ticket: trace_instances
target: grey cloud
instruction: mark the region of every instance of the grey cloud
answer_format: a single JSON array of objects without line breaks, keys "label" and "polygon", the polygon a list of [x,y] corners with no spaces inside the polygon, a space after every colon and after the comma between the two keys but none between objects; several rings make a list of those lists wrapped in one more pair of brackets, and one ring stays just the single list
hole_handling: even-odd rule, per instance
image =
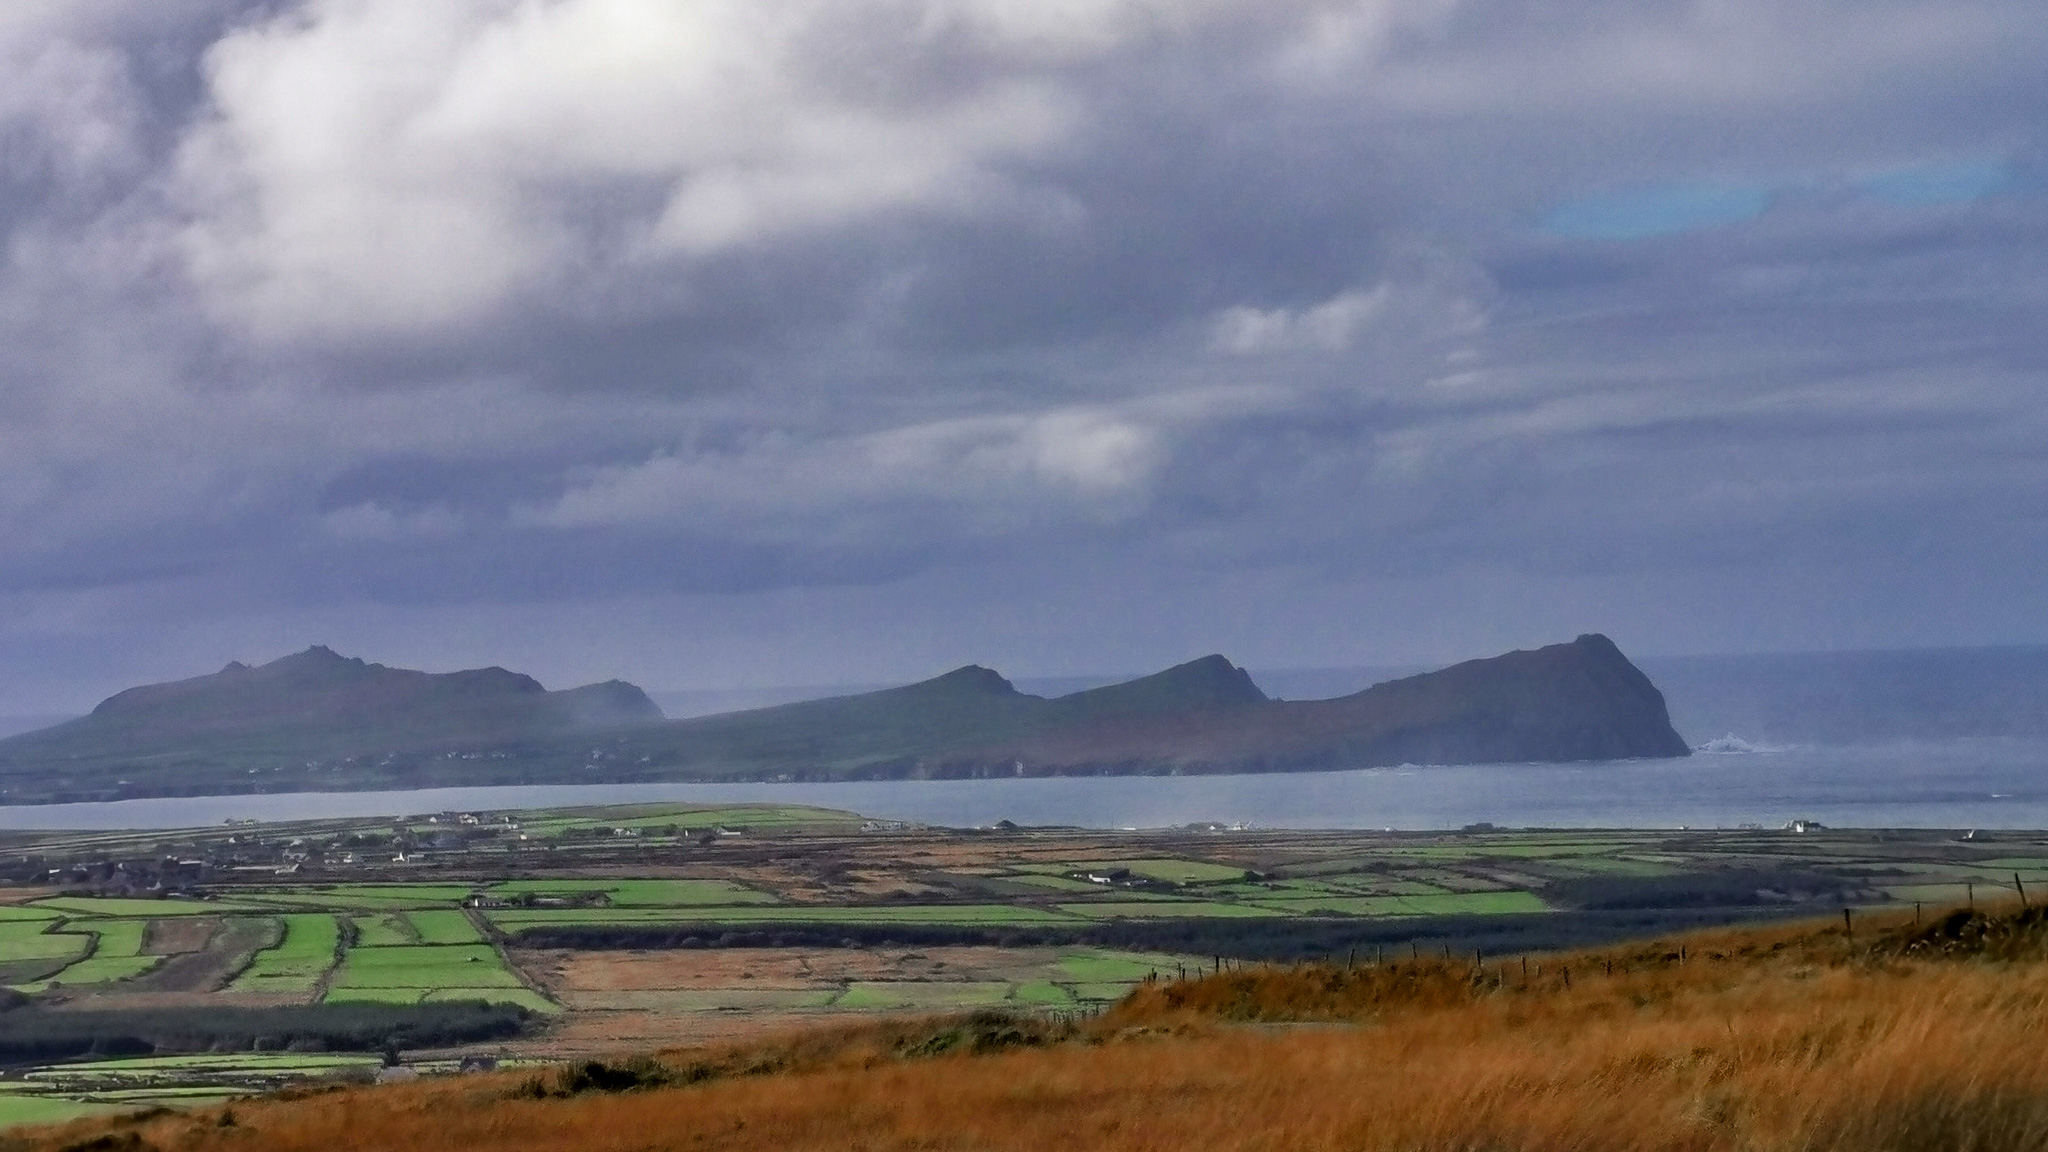
[{"label": "grey cloud", "polygon": [[[1043,668],[1123,612],[1122,634],[1157,647],[1234,585],[1303,597],[1395,596],[1430,650],[1518,635],[1509,616],[1460,599],[1529,581],[1561,627],[1569,605],[1624,605],[1652,647],[1701,642],[1700,612],[1742,613],[1735,582],[1790,588],[1801,565],[1872,574],[1852,607],[1731,622],[1742,643],[1783,648],[1884,633],[1887,612],[1974,569],[1985,587],[2009,587],[2043,560],[2043,306],[2043,26],[2029,4],[1449,4],[879,0],[854,4],[416,3],[105,3],[0,16],[0,229],[0,531],[0,652],[17,636],[160,637],[146,621],[264,620],[264,636],[406,612],[413,632],[496,612],[642,611],[716,633],[722,606],[780,596],[794,616],[902,645],[903,612],[929,601],[933,633],[988,637]],[[1773,188],[1757,219],[1634,242],[1544,237],[1545,214],[1583,197],[1705,181]],[[2017,173],[2011,189],[1974,201],[1906,208],[1856,195],[1857,180],[1905,166],[1989,159]],[[1033,572],[1043,630],[994,628],[959,588]],[[1984,601],[1955,618],[1977,640],[2000,634],[2023,600]],[[1282,639],[1327,646],[1300,610],[1254,598]],[[1103,609],[1103,582],[1152,582],[1159,596]],[[1394,625],[1358,626],[1356,645],[1401,645]],[[562,663],[589,663],[565,625]]]}]

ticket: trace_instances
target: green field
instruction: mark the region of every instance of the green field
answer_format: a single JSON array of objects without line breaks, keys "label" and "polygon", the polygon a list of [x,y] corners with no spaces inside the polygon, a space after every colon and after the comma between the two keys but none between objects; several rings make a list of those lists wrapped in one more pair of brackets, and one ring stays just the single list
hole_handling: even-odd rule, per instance
[{"label": "green field", "polygon": [[1122,870],[1150,879],[1180,885],[1215,883],[1243,880],[1247,874],[1245,868],[1178,858],[1153,858],[1091,862],[1075,866],[1075,871],[1107,872]]},{"label": "green field", "polygon": [[612,1010],[663,1010],[689,1012],[786,1011],[827,1007],[841,995],[843,987],[790,989],[758,989],[742,988],[637,990],[628,992],[614,992],[603,997],[598,1006]]},{"label": "green field", "polygon": [[249,967],[229,985],[232,991],[288,994],[310,993],[316,989],[321,979],[334,964],[340,944],[340,924],[333,914],[287,914],[281,918],[282,935],[277,944],[258,952]]},{"label": "green field", "polygon": [[20,1078],[0,1081],[0,1126],[61,1122],[78,1116],[151,1107],[196,1107],[311,1078],[349,1071],[367,1073],[380,1063],[375,1054],[233,1053],[117,1058],[35,1067],[19,1073]]},{"label": "green field", "polygon": [[1064,876],[1027,873],[998,876],[1002,880],[1057,892],[1095,892],[1104,891],[1106,887],[1084,880],[1079,880]]},{"label": "green field", "polygon": [[[526,988],[495,948],[485,943],[426,944],[350,949],[336,971],[323,1001],[330,1003],[368,1002],[402,1004],[435,1001],[481,1000],[517,1004],[542,1013],[559,1010],[552,1002]],[[422,927],[422,934],[455,935],[455,925],[430,922]],[[417,915],[462,917],[460,913],[427,913]],[[460,926],[470,928],[465,918]]]},{"label": "green field", "polygon": [[502,931],[512,933],[532,927],[692,924],[775,924],[779,923],[860,924],[930,923],[934,924],[993,925],[1073,922],[1073,916],[1031,905],[974,905],[781,906],[764,907],[735,907],[707,910],[659,909],[517,909],[491,910],[489,920]]},{"label": "green field", "polygon": [[834,1007],[849,1009],[883,1009],[939,1011],[996,1005],[1009,999],[1013,986],[1007,982],[929,982],[890,981],[886,982],[855,982],[833,1003]]},{"label": "green field", "polygon": [[394,1004],[398,1005],[439,1002],[472,1001],[513,1004],[544,1014],[559,1012],[560,1007],[539,994],[524,988],[495,987],[426,989],[418,988],[343,988],[331,990],[322,1002],[335,1004],[358,1003]]},{"label": "green field", "polygon": [[725,880],[663,879],[584,880],[563,879],[510,881],[491,886],[490,893],[504,898],[524,895],[547,896],[567,896],[602,893],[614,907],[706,906],[777,903],[775,895]]},{"label": "green field", "polygon": [[393,912],[381,914],[359,915],[352,919],[357,934],[356,947],[377,947],[403,945],[420,943],[409,919],[405,914]]},{"label": "green field", "polygon": [[73,933],[59,933],[48,931],[55,923],[49,920],[0,920],[0,963],[74,958],[83,954],[91,943],[89,936]]},{"label": "green field", "polygon": [[1366,917],[1444,915],[1496,915],[1548,911],[1547,906],[1539,898],[1528,892],[1498,891],[1494,892],[1442,893],[1424,895],[1347,897],[1342,896],[1265,898],[1252,901],[1255,906],[1283,913]]},{"label": "green field", "polygon": [[89,1064],[53,1065],[25,1073],[24,1079],[37,1083],[65,1083],[83,1080],[101,1081],[121,1077],[145,1080],[162,1079],[165,1075],[218,1071],[244,1071],[252,1069],[275,1072],[328,1070],[336,1067],[373,1066],[379,1061],[376,1055],[333,1053],[195,1053],[169,1056],[120,1057],[97,1060]]},{"label": "green field", "polygon": [[162,961],[162,957],[141,954],[148,922],[140,920],[70,921],[65,926],[65,932],[89,932],[96,938],[90,955],[66,967],[46,981],[50,984],[76,985],[106,983],[130,978],[149,971]]},{"label": "green field", "polygon": [[1366,884],[1351,886],[1356,890],[1376,895],[1423,896],[1445,894],[1447,890],[1438,884],[1410,877],[1397,879],[1381,878]]},{"label": "green field", "polygon": [[421,1002],[428,989],[413,987],[393,988],[371,987],[334,987],[323,996],[322,1003],[331,1004],[359,1003],[410,1004]]},{"label": "green field", "polygon": [[1106,1003],[1121,999],[1131,991],[1131,985],[1120,982],[1107,983],[1075,983],[1067,986],[1078,1001]]},{"label": "green field", "polygon": [[34,902],[36,907],[84,916],[105,917],[160,918],[180,916],[215,915],[230,911],[262,910],[258,906],[233,901],[155,900],[114,898],[76,897],[54,897]]},{"label": "green field", "polygon": [[34,1095],[12,1091],[0,1091],[0,1128],[28,1124],[55,1124],[85,1116],[98,1115],[118,1110],[117,1106],[71,1099],[55,1096]]},{"label": "green field", "polygon": [[442,988],[521,987],[519,979],[504,966],[496,950],[487,944],[467,945],[413,945],[349,950],[336,970],[331,987],[335,989],[400,988],[427,990]]},{"label": "green field", "polygon": [[483,943],[484,939],[466,914],[459,911],[416,911],[405,914],[421,945],[462,945]]},{"label": "green field", "polygon": [[1154,972],[1171,972],[1178,961],[1173,956],[1088,950],[1074,952],[1060,958],[1059,968],[1063,976],[1073,981],[1096,984],[1114,982],[1134,983]]},{"label": "green field", "polygon": [[560,1012],[560,1007],[540,994],[525,988],[474,987],[430,989],[422,999],[429,1003],[480,1000],[492,1003],[507,1003],[521,1006],[535,1012],[546,1014]]},{"label": "green field", "polygon": [[1457,915],[1495,915],[1537,913],[1549,911],[1549,907],[1535,894],[1523,890],[1401,897],[1402,903],[1419,914],[1440,916]]},{"label": "green field", "polygon": [[1352,896],[1333,895],[1321,897],[1291,896],[1280,898],[1264,898],[1251,901],[1255,906],[1283,913],[1299,915],[1376,917],[1419,915],[1407,903],[1405,898],[1397,896]]},{"label": "green field", "polygon": [[265,905],[322,909],[380,911],[458,907],[475,889],[469,886],[439,885],[383,885],[366,884],[329,886],[288,890],[265,890],[251,894],[247,899],[262,901]]},{"label": "green field", "polygon": [[1096,919],[1137,918],[1151,919],[1172,918],[1257,918],[1289,915],[1283,910],[1244,904],[1186,900],[1155,900],[1060,904],[1061,910],[1074,915]]}]

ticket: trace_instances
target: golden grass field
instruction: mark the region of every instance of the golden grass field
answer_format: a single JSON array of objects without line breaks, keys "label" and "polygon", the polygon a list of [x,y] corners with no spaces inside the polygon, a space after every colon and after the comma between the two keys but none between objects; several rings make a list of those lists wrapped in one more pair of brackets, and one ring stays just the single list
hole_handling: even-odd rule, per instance
[{"label": "golden grass field", "polygon": [[1061,1149],[1459,1152],[1687,1150],[1857,1152],[2048,1149],[2048,920],[2039,911],[1912,922],[1912,914],[1860,917],[1852,940],[1839,922],[1705,933],[1667,941],[1529,960],[1426,959],[1348,971],[1340,967],[1232,970],[1203,980],[1147,986],[1103,1016],[1073,1024],[960,1017],[843,1025],[584,1069],[505,1073],[252,1100],[203,1111],[13,1131],[4,1143],[25,1149],[503,1150],[515,1152],[607,1152],[648,1149],[811,1150]]}]

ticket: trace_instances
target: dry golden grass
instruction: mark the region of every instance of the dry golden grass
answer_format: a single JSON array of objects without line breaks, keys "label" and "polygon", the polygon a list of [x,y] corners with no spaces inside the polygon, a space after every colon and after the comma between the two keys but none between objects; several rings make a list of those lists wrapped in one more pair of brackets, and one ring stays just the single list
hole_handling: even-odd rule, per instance
[{"label": "dry golden grass", "polygon": [[1913,933],[1906,924],[1859,924],[1859,947],[1844,940],[1839,924],[1705,933],[1674,944],[1545,958],[1524,983],[1518,963],[1475,976],[1469,963],[1422,963],[1354,973],[1322,968],[1233,972],[1201,982],[1147,989],[1101,1020],[994,1053],[953,1052],[914,1060],[963,1037],[998,1044],[996,1023],[896,1022],[790,1036],[746,1047],[672,1054],[640,1071],[700,1082],[632,1091],[536,1097],[529,1077],[509,1074],[235,1104],[230,1128],[217,1111],[119,1124],[85,1123],[24,1138],[25,1147],[150,1145],[170,1149],[554,1150],[1099,1149],[1135,1152],[1441,1150],[1964,1152],[2048,1147],[2048,969],[2036,916],[1941,953],[1913,942],[1974,940],[1968,928]]}]

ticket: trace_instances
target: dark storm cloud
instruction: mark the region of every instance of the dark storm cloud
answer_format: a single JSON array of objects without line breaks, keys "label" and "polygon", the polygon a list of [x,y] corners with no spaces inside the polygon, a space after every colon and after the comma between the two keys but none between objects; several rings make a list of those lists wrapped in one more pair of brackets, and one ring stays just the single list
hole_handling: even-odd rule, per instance
[{"label": "dark storm cloud", "polygon": [[[922,661],[945,645],[905,639],[901,613],[926,604],[931,635],[979,635],[971,589],[1036,574],[1029,596],[1070,607],[957,656],[1068,671],[1105,627],[1103,584],[1158,585],[1124,666],[1144,666],[1205,626],[1218,587],[1292,588],[1303,599],[1406,588],[1408,627],[1360,628],[1358,660],[1458,654],[1519,634],[1496,613],[1464,629],[1472,589],[1581,585],[1551,602],[1627,608],[1641,647],[1701,644],[1700,614],[1728,610],[1699,571],[1795,590],[1801,566],[1867,574],[1872,590],[1821,612],[1727,616],[1724,646],[1802,647],[1879,635],[1971,570],[1985,587],[2019,586],[2044,559],[2045,182],[2048,30],[2030,4],[1201,2],[962,0],[666,4],[645,0],[96,3],[14,5],[0,20],[0,531],[0,648],[81,642],[166,652],[211,627],[232,643],[373,640],[395,612],[422,663],[476,648],[430,637],[501,610],[563,621],[608,605],[716,648],[719,628],[760,629],[744,598],[772,595],[792,619],[833,604],[839,647]],[[2038,603],[1992,596],[1942,616],[1959,635],[2005,639]],[[1343,648],[1272,607],[1272,650]],[[616,670],[671,682],[719,675],[646,655]],[[529,659],[601,666],[567,626]],[[875,680],[834,654],[807,671],[798,678]]]}]

